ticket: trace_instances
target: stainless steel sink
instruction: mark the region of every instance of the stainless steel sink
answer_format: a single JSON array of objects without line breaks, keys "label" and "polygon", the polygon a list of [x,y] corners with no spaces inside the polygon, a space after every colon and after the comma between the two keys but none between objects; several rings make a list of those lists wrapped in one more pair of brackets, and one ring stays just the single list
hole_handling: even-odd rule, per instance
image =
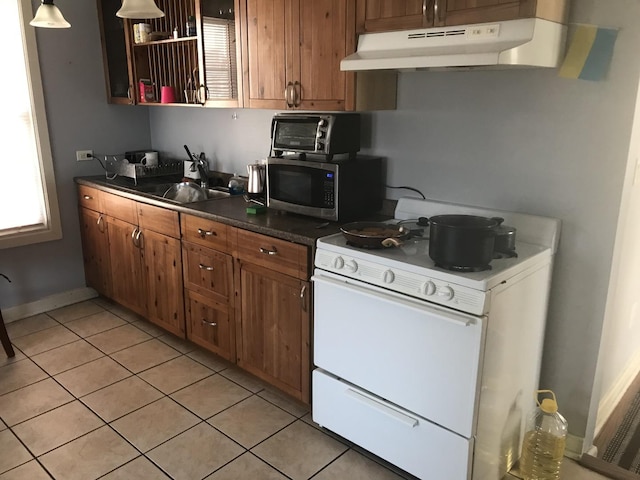
[{"label": "stainless steel sink", "polygon": [[151,185],[140,185],[135,188],[136,191],[158,197],[171,202],[181,204],[199,202],[214,199],[219,199],[226,198],[230,196],[229,190],[222,187],[204,188],[193,182],[177,182],[175,183],[167,183]]}]

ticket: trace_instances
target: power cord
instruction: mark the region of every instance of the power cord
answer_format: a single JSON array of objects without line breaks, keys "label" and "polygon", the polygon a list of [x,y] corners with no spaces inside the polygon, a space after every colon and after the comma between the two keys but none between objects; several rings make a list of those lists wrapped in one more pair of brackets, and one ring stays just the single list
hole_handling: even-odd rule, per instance
[{"label": "power cord", "polygon": [[404,189],[413,191],[421,195],[422,199],[426,199],[425,195],[419,190],[415,188],[407,186],[395,186],[385,185],[386,188],[395,189]]},{"label": "power cord", "polygon": [[94,159],[97,160],[103,169],[105,173],[105,177],[107,180],[111,180],[115,179],[118,175],[119,174],[115,173],[111,177],[108,175],[108,171],[105,165],[105,164],[107,160],[108,156],[112,156],[116,161],[117,159],[116,155],[104,155],[104,164],[103,161],[98,156],[94,154],[90,154],[89,157]]}]

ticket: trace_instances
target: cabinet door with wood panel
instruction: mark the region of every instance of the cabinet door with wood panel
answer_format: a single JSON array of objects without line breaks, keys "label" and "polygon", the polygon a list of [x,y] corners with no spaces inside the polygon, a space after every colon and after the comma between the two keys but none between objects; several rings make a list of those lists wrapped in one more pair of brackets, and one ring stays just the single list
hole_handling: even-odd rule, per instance
[{"label": "cabinet door with wood panel", "polygon": [[84,207],[80,207],[80,215],[81,237],[83,252],[83,258],[86,282],[87,286],[94,288],[98,293],[106,297],[111,297],[111,282],[109,252],[109,243],[106,218],[102,213]]},{"label": "cabinet door with wood panel", "polygon": [[340,71],[340,61],[355,48],[355,0],[315,0],[311,2],[296,0],[247,0],[243,5],[246,30],[243,40],[243,57],[248,59],[245,71],[245,105],[253,108],[339,110],[354,109],[355,74]]},{"label": "cabinet door with wood panel", "polygon": [[112,298],[118,303],[145,317],[147,312],[146,293],[146,277],[142,266],[139,241],[141,233],[137,225],[122,220],[108,215],[108,230],[112,284]]},{"label": "cabinet door with wood panel", "polygon": [[241,320],[238,357],[238,365],[253,374],[267,381],[292,396],[306,403],[310,401],[309,379],[310,375],[309,340],[310,321],[309,306],[309,283],[273,270],[240,261],[239,278]]},{"label": "cabinet door with wood panel", "polygon": [[357,29],[358,33],[416,29],[436,26],[450,26],[503,21],[535,17],[561,23],[566,22],[568,7],[568,0],[358,0]]}]

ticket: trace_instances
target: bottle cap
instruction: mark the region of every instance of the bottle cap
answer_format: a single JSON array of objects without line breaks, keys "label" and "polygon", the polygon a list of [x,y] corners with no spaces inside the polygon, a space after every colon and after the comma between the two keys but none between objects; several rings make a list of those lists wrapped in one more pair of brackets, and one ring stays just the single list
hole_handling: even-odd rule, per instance
[{"label": "bottle cap", "polygon": [[544,398],[541,403],[540,407],[543,412],[551,414],[557,412],[558,408],[557,404],[554,399],[548,398]]}]

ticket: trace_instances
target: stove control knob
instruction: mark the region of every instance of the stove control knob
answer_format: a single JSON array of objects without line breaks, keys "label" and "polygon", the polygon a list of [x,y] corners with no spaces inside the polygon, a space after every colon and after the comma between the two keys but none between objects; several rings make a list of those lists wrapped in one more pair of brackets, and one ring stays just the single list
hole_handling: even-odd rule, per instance
[{"label": "stove control knob", "polygon": [[428,281],[424,282],[422,290],[424,295],[429,296],[433,295],[436,291],[436,286],[433,281]]},{"label": "stove control knob", "polygon": [[454,291],[451,287],[447,286],[440,288],[437,291],[437,295],[445,300],[450,300],[452,299],[454,295]]},{"label": "stove control knob", "polygon": [[395,276],[393,272],[390,270],[386,270],[383,274],[383,281],[388,284],[392,284],[395,279]]},{"label": "stove control knob", "polygon": [[356,261],[352,260],[348,260],[345,264],[345,268],[349,271],[353,273],[355,273],[358,269],[358,265]]},{"label": "stove control knob", "polygon": [[344,266],[344,259],[341,257],[339,256],[334,258],[332,264],[333,268],[338,269],[338,270],[343,268]]}]

